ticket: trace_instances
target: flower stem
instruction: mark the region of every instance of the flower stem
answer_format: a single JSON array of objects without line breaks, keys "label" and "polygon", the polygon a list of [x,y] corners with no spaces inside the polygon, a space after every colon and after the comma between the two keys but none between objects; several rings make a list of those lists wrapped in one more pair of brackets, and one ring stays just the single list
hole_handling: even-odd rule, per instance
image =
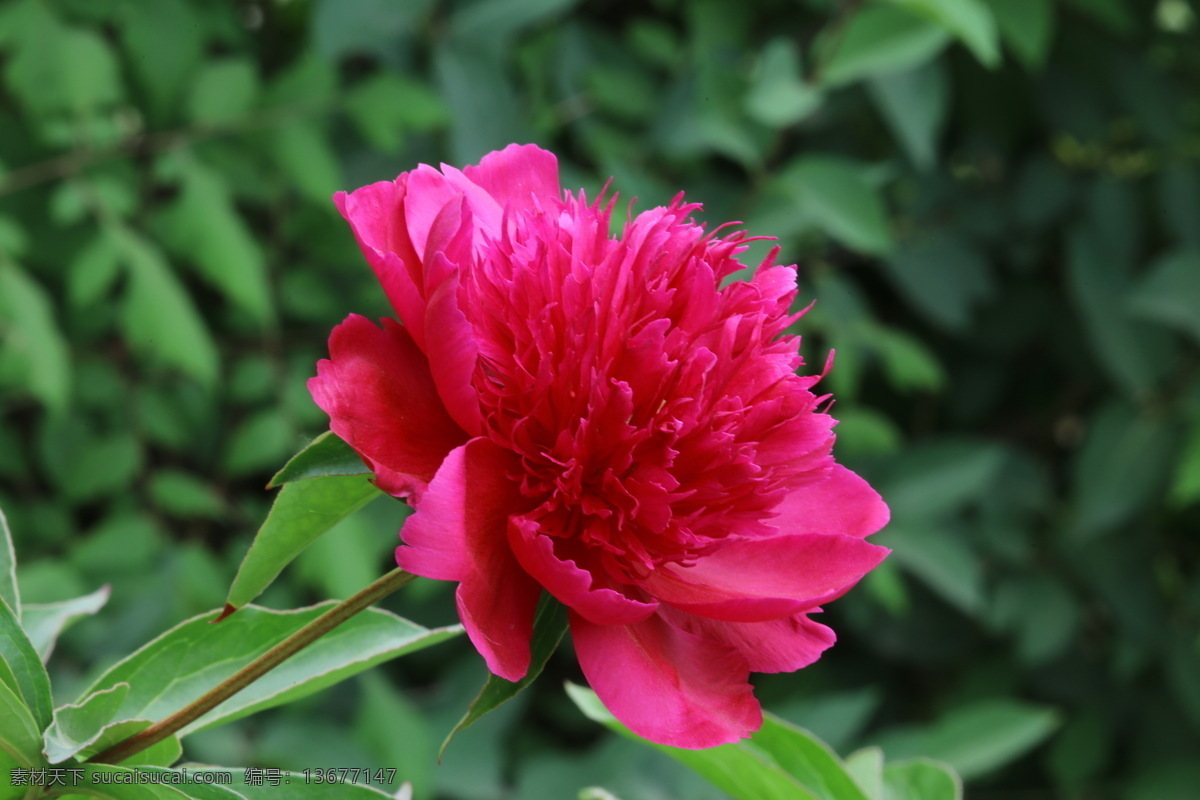
[{"label": "flower stem", "polygon": [[395,568],[353,596],[341,602],[269,650],[228,678],[180,710],[133,735],[88,758],[86,762],[116,764],[168,737],[186,726],[234,695],[277,666],[351,617],[414,580],[416,576]]}]

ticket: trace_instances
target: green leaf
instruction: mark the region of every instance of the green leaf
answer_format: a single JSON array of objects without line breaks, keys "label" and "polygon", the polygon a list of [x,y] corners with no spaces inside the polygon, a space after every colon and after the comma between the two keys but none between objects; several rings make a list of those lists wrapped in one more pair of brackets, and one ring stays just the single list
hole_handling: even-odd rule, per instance
[{"label": "green leaf", "polygon": [[186,0],[156,0],[152,3],[122,6],[121,31],[131,70],[149,97],[151,109],[159,120],[169,117],[181,100],[186,97],[185,86],[197,72],[197,66],[202,58],[204,42],[203,27]]},{"label": "green leaf", "polygon": [[220,174],[196,162],[187,162],[183,168],[183,189],[177,200],[159,215],[164,237],[176,255],[195,266],[200,276],[245,312],[259,325],[267,325],[274,315],[268,282],[265,258],[253,234],[235,206],[227,184]]},{"label": "green leaf", "polygon": [[867,747],[850,754],[845,761],[847,771],[855,781],[869,800],[884,800],[884,789],[883,776],[884,762],[882,750],[877,747]]},{"label": "green leaf", "polygon": [[566,691],[571,699],[587,717],[629,738],[646,743],[689,767],[736,800],[823,800],[820,796],[775,761],[771,755],[754,744],[754,740],[733,743],[705,750],[687,750],[649,742],[634,734],[612,716],[591,690],[567,682]]},{"label": "green leaf", "polygon": [[886,74],[911,68],[932,59],[945,47],[951,38],[944,28],[899,7],[881,4],[864,6],[854,13],[844,28],[828,28],[818,46],[821,57],[815,71],[821,82],[832,86],[851,82],[868,76]]},{"label": "green leaf", "polygon": [[799,159],[786,168],[784,179],[801,205],[829,235],[844,241],[847,246],[870,254],[884,254],[894,246],[884,205],[876,190],[866,181],[859,166],[851,161],[831,155],[812,155]]},{"label": "green leaf", "polygon": [[467,712],[445,738],[440,748],[439,759],[457,733],[471,725],[484,715],[511,699],[531,684],[542,672],[547,662],[558,646],[567,630],[567,618],[565,606],[544,592],[535,617],[531,648],[531,661],[529,669],[521,680],[514,682],[489,674],[485,684],[478,695],[472,702]]},{"label": "green leaf", "polygon": [[1093,416],[1085,441],[1079,449],[1073,466],[1071,500],[1073,515],[1070,527],[1070,534],[1082,539],[1114,531],[1148,505],[1167,484],[1178,447],[1178,431],[1169,418],[1156,414],[1142,412],[1133,405],[1113,399]]},{"label": "green leaf", "polygon": [[1022,62],[1032,70],[1039,70],[1045,63],[1055,26],[1055,5],[1053,0],[985,0],[995,20],[1002,38]]},{"label": "green leaf", "polygon": [[41,753],[42,739],[30,709],[16,692],[11,689],[7,682],[0,681],[0,765],[4,765],[3,756],[7,757],[22,767],[31,767],[44,763]]},{"label": "green leaf", "polygon": [[[92,739],[88,744],[80,749],[77,758],[81,760],[89,758],[127,739],[153,725],[154,721],[146,719],[124,720],[106,725]],[[168,766],[178,761],[182,753],[182,744],[178,735],[173,734],[121,761],[123,766]]]},{"label": "green leaf", "polygon": [[101,234],[80,250],[70,264],[67,280],[67,293],[71,306],[77,309],[84,309],[96,303],[101,302],[116,284],[120,276],[120,253],[110,237]]},{"label": "green leaf", "polygon": [[318,436],[290,459],[279,472],[275,474],[267,485],[267,488],[274,488],[290,482],[316,477],[335,475],[357,475],[367,473],[371,471],[356,451],[331,431],[326,431]]},{"label": "green leaf", "polygon": [[777,37],[769,42],[764,49],[750,90],[746,97],[745,106],[748,114],[764,124],[779,128],[793,124],[808,116],[819,107],[823,99],[820,89],[806,83],[802,80],[800,59],[795,43],[783,37]]},{"label": "green leaf", "polygon": [[16,557],[11,532],[8,526],[7,519],[1,507],[0,510],[0,601],[6,604],[17,613],[22,609],[16,575]]},{"label": "green leaf", "polygon": [[[336,603],[330,602],[294,611],[275,611],[249,605],[214,626],[212,613],[197,616],[168,631],[109,669],[84,693],[83,697],[127,681],[132,688],[116,717],[159,719],[174,713],[331,608]],[[181,736],[302,698],[389,659],[436,644],[461,632],[461,626],[427,629],[381,609],[371,608],[351,618],[271,671],[244,690],[182,729]]]},{"label": "green leaf", "polygon": [[58,114],[86,115],[101,107],[113,104],[121,99],[122,89],[117,61],[106,41],[91,31],[64,26],[47,14],[38,17],[7,64],[6,78],[13,92],[35,116],[45,117]]},{"label": "green leaf", "polygon": [[0,354],[15,361],[8,369],[14,369],[32,394],[52,411],[61,412],[66,409],[71,387],[70,357],[67,342],[56,322],[51,297],[36,281],[27,275],[14,263],[5,258],[0,258],[0,330],[3,334],[4,350]]},{"label": "green leaf", "polygon": [[132,346],[148,357],[178,368],[205,384],[212,384],[215,380],[218,366],[218,357],[215,345],[199,313],[158,249],[146,240],[127,230],[109,229],[125,260],[129,283],[122,311],[124,333]]},{"label": "green leaf", "polygon": [[214,126],[224,126],[238,121],[249,113],[255,106],[260,93],[259,78],[254,64],[243,58],[224,58],[209,62],[193,77],[188,104],[189,117],[195,123]]},{"label": "green leaf", "polygon": [[224,502],[209,483],[190,473],[171,469],[156,470],[150,477],[147,486],[148,492],[156,507],[172,515],[183,518],[221,518]]},{"label": "green leaf", "polygon": [[1151,330],[1127,315],[1126,308],[1130,290],[1126,267],[1120,260],[1119,246],[1105,246],[1088,227],[1071,232],[1069,237],[1067,259],[1069,286],[1072,298],[1079,309],[1090,344],[1096,358],[1112,379],[1130,395],[1137,396],[1152,390],[1155,383],[1169,366],[1169,350],[1162,345],[1161,331]]},{"label": "green leaf", "polygon": [[1171,483],[1170,498],[1173,504],[1180,507],[1194,503],[1200,499],[1200,418],[1193,422],[1186,438],[1177,468]]},{"label": "green leaf", "polygon": [[750,739],[753,745],[765,751],[780,765],[818,795],[829,800],[868,800],[867,796],[848,772],[846,766],[829,747],[808,732],[768,713],[764,715],[763,727]]},{"label": "green leaf", "polygon": [[74,756],[94,741],[102,729],[112,721],[126,698],[130,687],[128,683],[119,683],[103,691],[92,693],[80,704],[69,704],[55,709],[53,722],[46,730],[44,736],[44,753],[51,764],[60,763]]},{"label": "green leaf", "polygon": [[1133,33],[1137,27],[1135,19],[1130,12],[1124,0],[1066,0],[1069,4],[1074,6],[1119,35],[1127,35]]},{"label": "green leaf", "polygon": [[949,102],[949,84],[945,69],[940,60],[935,59],[912,69],[894,72],[873,78],[868,85],[877,106],[914,164],[921,169],[928,169],[936,164],[937,140],[945,123]]},{"label": "green leaf", "polygon": [[29,708],[39,731],[43,730],[52,723],[53,715],[49,677],[35,649],[20,624],[16,615],[6,602],[0,602],[0,657],[7,665],[11,672],[2,676],[11,690],[19,696]]},{"label": "green leaf", "polygon": [[889,276],[903,295],[931,321],[954,331],[964,331],[971,322],[975,307],[992,295],[994,286],[990,265],[981,251],[959,235],[949,232],[937,231],[908,242],[883,264]]},{"label": "green leaf", "polygon": [[408,695],[408,691],[397,690],[395,684],[377,671],[362,674],[359,680],[362,694],[354,725],[355,737],[373,757],[372,763],[386,765],[396,769],[399,779],[412,784],[415,796],[424,800],[434,797],[433,788],[438,769],[433,724],[426,716],[424,711]]},{"label": "green leaf", "polygon": [[268,154],[281,170],[286,181],[314,203],[325,207],[333,193],[343,186],[340,165],[325,132],[315,121],[297,121],[271,130],[269,136]]},{"label": "green leaf", "polygon": [[108,587],[104,586],[93,593],[64,601],[42,604],[29,604],[23,607],[21,613],[21,623],[43,663],[47,661],[61,632],[79,618],[96,614],[107,602],[110,592]]},{"label": "green leaf", "polygon": [[514,89],[505,70],[483,51],[443,40],[434,52],[434,64],[439,94],[445,101],[452,117],[450,150],[454,163],[476,163],[481,156],[494,149],[496,142],[511,142],[530,141],[533,137],[528,133],[525,118],[516,111],[519,107]]},{"label": "green leaf", "polygon": [[1058,714],[1052,709],[1005,699],[981,701],[956,708],[929,728],[897,732],[881,737],[880,746],[892,759],[927,756],[946,762],[966,780],[986,774],[1014,760],[1043,741],[1058,725]]},{"label": "green leaf", "polygon": [[962,781],[949,765],[930,759],[921,758],[887,765],[884,770],[883,778],[886,788],[884,797],[888,800],[962,800]]},{"label": "green leaf", "polygon": [[984,610],[984,573],[982,561],[956,530],[931,523],[907,525],[893,521],[885,531],[871,541],[893,548],[893,559],[953,605],[969,615],[974,615]]},{"label": "green leaf", "polygon": [[1200,343],[1200,250],[1185,249],[1176,251],[1165,256],[1152,265],[1147,275],[1138,282],[1128,302],[1130,311],[1138,316],[1177,328]]},{"label": "green leaf", "polygon": [[1000,53],[996,24],[988,7],[982,0],[890,0],[905,9],[934,21],[954,35],[967,46],[981,63],[988,67],[996,67],[1000,61]]},{"label": "green leaf", "polygon": [[333,475],[286,484],[277,496],[272,508],[244,558],[228,594],[227,603],[235,608],[246,604],[259,595],[291,561],[313,541],[345,517],[361,508],[382,494],[364,475]]},{"label": "green leaf", "polygon": [[369,144],[380,151],[394,154],[401,148],[406,130],[425,131],[444,126],[449,117],[445,104],[439,96],[423,83],[384,71],[359,83],[348,93],[345,102],[346,112]]},{"label": "green leaf", "polygon": [[259,410],[240,422],[226,442],[221,466],[226,473],[239,476],[260,473],[275,466],[291,452],[295,440],[291,421],[283,409],[270,405]]}]

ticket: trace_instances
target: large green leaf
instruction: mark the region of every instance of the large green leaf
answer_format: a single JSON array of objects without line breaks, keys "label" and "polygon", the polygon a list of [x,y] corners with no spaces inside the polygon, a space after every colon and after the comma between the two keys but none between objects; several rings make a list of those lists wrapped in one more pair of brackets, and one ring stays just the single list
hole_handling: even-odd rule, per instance
[{"label": "large green leaf", "polygon": [[366,473],[370,470],[356,451],[331,431],[326,431],[318,436],[289,460],[279,472],[274,475],[268,484],[269,489],[294,481],[310,478],[333,475],[356,475]]},{"label": "large green leaf", "polygon": [[912,68],[936,56],[951,39],[945,28],[899,7],[879,4],[862,6],[843,28],[836,25],[823,36],[819,52],[821,56],[815,71],[821,82],[832,85],[848,83],[868,76],[881,75]]},{"label": "large green leaf", "polygon": [[272,508],[245,557],[231,586],[227,600],[228,605],[236,608],[244,605],[258,596],[301,551],[338,522],[382,494],[365,475],[332,475],[284,484]]},{"label": "large green leaf", "polygon": [[486,683],[463,717],[444,739],[441,748],[443,753],[455,735],[461,730],[470,726],[482,716],[511,699],[528,686],[539,676],[567,630],[566,608],[548,594],[543,594],[535,617],[533,634],[531,642],[531,663],[526,675],[515,683],[489,673]]},{"label": "large green leaf", "polygon": [[18,585],[16,578],[16,557],[11,534],[3,509],[0,509],[0,601],[4,602],[19,615],[21,608]]},{"label": "large green leaf", "polygon": [[53,722],[46,730],[44,736],[45,746],[43,751],[51,764],[60,763],[77,754],[93,741],[97,735],[116,715],[127,695],[130,687],[128,683],[118,683],[107,689],[91,694],[79,704],[69,704],[55,709]]},{"label": "large green leaf", "polygon": [[[120,719],[146,718],[159,719],[177,711],[334,606],[333,602],[294,611],[279,611],[249,606],[214,626],[212,613],[195,617],[166,632],[105,672],[82,697],[126,681],[132,687],[115,718]],[[436,644],[461,632],[460,626],[426,629],[386,611],[374,607],[355,616],[281,664],[256,682],[185,728],[181,734],[210,727],[308,695],[391,658]]]},{"label": "large green leaf", "polygon": [[85,764],[66,772],[66,786],[70,787],[71,797],[83,796],[113,800],[238,800],[239,795],[217,786],[203,784],[195,786],[196,794],[192,792],[193,787],[180,775],[164,775],[159,771],[155,777],[148,777],[144,768],[102,764]]},{"label": "large green leaf", "polygon": [[20,624],[16,615],[6,602],[0,602],[0,656],[9,670],[0,676],[28,707],[39,731],[45,730],[54,718],[49,678],[36,650]]},{"label": "large green leaf", "polygon": [[110,592],[106,586],[90,594],[58,602],[42,604],[28,604],[21,609],[21,623],[42,661],[46,662],[52,652],[58,636],[64,629],[82,617],[94,615],[107,603]]},{"label": "large green leaf", "polygon": [[[777,762],[770,752],[757,746],[753,740],[724,745],[706,750],[688,750],[651,743],[637,736],[613,717],[591,690],[569,683],[566,687],[568,695],[586,716],[630,738],[647,743],[691,768],[736,800],[823,800],[822,796]],[[772,723],[764,722],[764,727]]]},{"label": "large green leaf", "polygon": [[41,755],[42,741],[38,726],[29,708],[19,695],[5,682],[0,682],[0,766],[4,765],[5,758],[23,767],[30,767],[44,762]]},{"label": "large green leaf", "polygon": [[863,177],[862,169],[855,163],[837,156],[825,155],[810,155],[797,160],[785,169],[783,180],[801,206],[830,235],[841,240],[851,248],[874,254],[884,254],[892,248],[893,241],[884,205],[878,193]]}]

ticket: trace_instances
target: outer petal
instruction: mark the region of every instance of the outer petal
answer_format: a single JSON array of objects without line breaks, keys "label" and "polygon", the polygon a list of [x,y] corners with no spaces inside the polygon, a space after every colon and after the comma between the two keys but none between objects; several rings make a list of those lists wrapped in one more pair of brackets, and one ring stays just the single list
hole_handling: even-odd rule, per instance
[{"label": "outer petal", "polygon": [[[425,351],[428,355],[436,387],[449,413],[464,430],[476,436],[482,428],[479,401],[472,380],[479,351],[470,323],[457,303],[458,276],[456,272],[443,281],[428,299],[426,314],[426,330],[432,332],[425,342]],[[445,259],[439,254],[434,258],[435,263],[442,263]]]},{"label": "outer petal", "polygon": [[317,405],[331,416],[330,428],[357,451],[373,469],[378,486],[389,493],[400,496],[419,494],[437,470],[447,453],[467,439],[465,432],[451,419],[438,395],[426,358],[403,327],[389,318],[381,329],[362,316],[352,314],[330,334],[330,359],[318,362],[318,376],[309,380],[308,387]]},{"label": "outer petal", "polygon": [[881,529],[889,521],[890,511],[880,496],[869,484],[855,473],[835,463],[827,478],[805,486],[789,494],[776,509],[779,517],[772,523],[784,532],[843,534],[859,537],[865,537]]},{"label": "outer petal", "polygon": [[805,613],[773,620],[746,623],[717,621],[689,614],[664,606],[661,614],[673,624],[688,632],[732,647],[745,658],[752,672],[792,672],[814,662],[837,640],[833,630],[812,620]]},{"label": "outer petal", "polygon": [[537,522],[528,519],[518,518],[513,520],[508,529],[509,540],[513,551],[524,569],[552,594],[575,612],[587,620],[604,625],[621,625],[641,621],[652,615],[658,606],[658,602],[644,603],[630,598],[616,590],[594,585],[594,576],[573,561],[561,559],[554,553],[554,538],[539,532]]},{"label": "outer petal", "polygon": [[470,638],[493,673],[514,682],[524,676],[529,666],[533,617],[542,588],[521,569],[508,546],[505,530],[514,505],[521,497],[507,474],[516,457],[487,440],[477,437],[449,454],[401,531],[405,544],[397,549],[397,562],[405,570],[428,577],[461,581],[456,594],[459,615]]},{"label": "outer petal", "polygon": [[716,619],[741,622],[755,622],[786,616],[812,608],[834,593],[845,590],[878,564],[891,551],[848,535],[788,534],[773,537],[732,541],[700,559],[690,567],[665,567],[650,575],[642,584],[654,597],[688,612]]},{"label": "outer petal", "polygon": [[366,259],[373,269],[393,307],[419,345],[423,342],[423,312],[421,262],[409,239],[404,220],[405,174],[393,182],[382,182],[365,186],[351,193],[337,192],[332,199],[350,226]]},{"label": "outer petal", "polygon": [[484,189],[503,206],[508,206],[515,210],[522,210],[533,205],[533,198],[558,199],[561,195],[557,159],[553,154],[534,145],[523,145],[511,144],[502,150],[490,153],[483,158],[478,166],[469,166],[464,169],[465,176]]},{"label": "outer petal", "polygon": [[747,680],[749,669],[745,659],[731,647],[690,634],[672,626],[656,615],[636,624],[624,626],[597,625],[572,612],[570,625],[578,660],[587,680],[608,709],[634,732],[653,741],[674,746],[695,749],[710,747],[747,737],[762,725],[761,709]]}]

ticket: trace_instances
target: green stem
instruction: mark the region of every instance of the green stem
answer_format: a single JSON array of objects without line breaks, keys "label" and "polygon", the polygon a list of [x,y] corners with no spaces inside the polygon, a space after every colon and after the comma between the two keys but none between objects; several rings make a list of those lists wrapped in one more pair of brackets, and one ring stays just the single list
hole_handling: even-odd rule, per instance
[{"label": "green stem", "polygon": [[173,714],[135,734],[90,757],[87,762],[116,764],[147,748],[180,730],[237,693],[274,668],[351,617],[412,581],[417,576],[395,569],[297,631],[203,695]]}]

